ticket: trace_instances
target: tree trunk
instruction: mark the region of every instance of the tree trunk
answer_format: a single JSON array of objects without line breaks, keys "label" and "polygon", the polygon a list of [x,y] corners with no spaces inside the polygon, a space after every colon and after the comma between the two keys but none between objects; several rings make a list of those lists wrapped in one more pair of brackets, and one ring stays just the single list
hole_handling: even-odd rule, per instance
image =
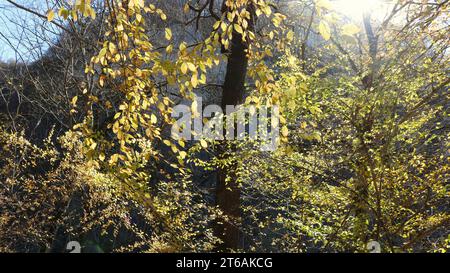
[{"label": "tree trunk", "polygon": [[[216,194],[216,203],[218,206],[229,219],[216,224],[215,231],[216,235],[224,242],[216,248],[222,251],[242,249],[242,238],[240,230],[236,224],[238,224],[241,216],[240,205],[240,191],[239,186],[236,181],[237,180],[236,171],[236,163],[223,168],[219,168],[217,177]],[[247,72],[248,60],[246,52],[247,45],[242,40],[242,36],[238,33],[234,31],[228,58],[227,69],[225,79],[223,86],[222,101],[222,107],[225,114],[226,105],[231,105],[235,106],[243,102],[244,96],[245,81]],[[218,150],[219,158],[226,159],[225,151],[227,150],[224,142]]]}]

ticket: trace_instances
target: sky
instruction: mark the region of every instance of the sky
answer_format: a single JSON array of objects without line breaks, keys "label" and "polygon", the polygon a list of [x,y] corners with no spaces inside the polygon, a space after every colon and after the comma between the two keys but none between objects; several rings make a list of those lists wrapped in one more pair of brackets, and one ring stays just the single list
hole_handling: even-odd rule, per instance
[{"label": "sky", "polygon": [[[27,12],[20,10],[13,6],[5,0],[0,0],[0,61],[10,61],[18,59],[20,61],[29,61],[34,59],[41,51],[46,49],[50,45],[42,43],[42,40],[37,37],[38,34],[41,38],[50,38],[55,35],[36,26],[38,22],[44,21]],[[13,0],[17,3],[39,12],[45,15],[47,8],[46,0]]]}]

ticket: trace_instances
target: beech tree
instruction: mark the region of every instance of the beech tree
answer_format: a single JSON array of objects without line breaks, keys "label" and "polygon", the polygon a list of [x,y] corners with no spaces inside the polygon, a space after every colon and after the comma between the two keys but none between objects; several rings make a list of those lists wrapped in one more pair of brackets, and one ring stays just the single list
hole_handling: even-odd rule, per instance
[{"label": "beech tree", "polygon": [[[49,49],[34,61],[2,66],[0,116],[0,178],[4,182],[0,190],[0,250],[5,251],[65,251],[65,242],[75,239],[97,252],[123,251],[178,252],[186,251],[253,252],[370,252],[369,241],[379,242],[383,252],[448,251],[450,225],[448,179],[448,1],[393,1],[383,4],[386,12],[382,18],[375,18],[375,13],[361,12],[361,19],[349,18],[327,0],[281,1],[259,0],[189,0],[183,1],[105,0],[47,1],[45,8],[36,9],[13,0],[7,0],[11,7],[31,14],[47,30],[58,34]],[[194,134],[195,140],[172,137],[170,128],[176,121],[173,115],[176,105],[185,104],[196,119],[204,107],[195,100],[197,96],[208,97],[208,103],[217,102],[225,114],[228,106],[245,105],[259,111],[264,108],[279,107],[277,150],[261,151],[262,138],[210,139]],[[49,117],[40,135],[31,134],[32,126],[44,116]],[[199,119],[203,126],[216,117],[225,122],[236,119],[234,114]],[[20,106],[27,101],[27,111]]]}]

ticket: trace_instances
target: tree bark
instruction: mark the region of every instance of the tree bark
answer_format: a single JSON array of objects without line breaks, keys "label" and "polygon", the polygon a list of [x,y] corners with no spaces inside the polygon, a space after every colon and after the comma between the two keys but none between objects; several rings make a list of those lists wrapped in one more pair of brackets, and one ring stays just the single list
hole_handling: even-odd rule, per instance
[{"label": "tree bark", "polygon": [[[238,226],[241,216],[240,200],[241,192],[237,181],[236,168],[236,164],[234,163],[226,167],[219,168],[217,176],[216,195],[216,204],[229,219],[216,224],[215,231],[216,235],[224,242],[216,247],[220,251],[236,250],[243,247],[242,235]],[[246,51],[247,47],[240,34],[234,31],[228,56],[227,70],[223,87],[222,100],[221,104],[225,114],[227,104],[235,106],[242,103],[244,98],[245,81],[247,73],[248,60]],[[218,149],[219,158],[223,159],[227,159],[225,142]]]}]

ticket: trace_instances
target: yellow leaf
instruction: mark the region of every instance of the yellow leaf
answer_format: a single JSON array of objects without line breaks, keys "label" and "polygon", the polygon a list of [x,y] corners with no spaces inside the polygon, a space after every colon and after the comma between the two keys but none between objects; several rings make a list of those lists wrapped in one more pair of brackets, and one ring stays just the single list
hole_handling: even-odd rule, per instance
[{"label": "yellow leaf", "polygon": [[119,156],[118,154],[113,154],[115,155],[112,155],[109,162],[111,165],[115,164],[118,160]]},{"label": "yellow leaf", "polygon": [[173,145],[172,144],[169,140],[163,140],[163,143],[167,146],[169,147]]},{"label": "yellow leaf", "polygon": [[290,41],[292,41],[294,37],[294,33],[291,29],[287,34],[287,39]]},{"label": "yellow leaf", "polygon": [[152,124],[156,124],[157,122],[157,117],[153,114],[151,114],[151,122]]},{"label": "yellow leaf", "polygon": [[192,113],[195,115],[197,114],[197,110],[198,104],[196,100],[195,99],[192,103],[191,108]]},{"label": "yellow leaf", "polygon": [[54,19],[55,15],[54,11],[53,10],[49,10],[47,14],[47,20],[50,22]]},{"label": "yellow leaf", "polygon": [[116,52],[116,48],[115,44],[110,42],[109,45],[109,51],[112,53],[110,54],[115,54]]},{"label": "yellow leaf", "polygon": [[172,145],[170,146],[172,151],[174,152],[172,153],[177,153],[179,151],[177,147],[174,145]]},{"label": "yellow leaf", "polygon": [[62,7],[58,12],[58,15],[64,18],[65,19],[67,19],[69,15],[69,11],[66,9]]},{"label": "yellow leaf", "polygon": [[137,5],[141,8],[143,8],[145,4],[144,1],[145,0],[138,0],[136,1],[136,5]]},{"label": "yellow leaf", "polygon": [[165,30],[165,37],[167,40],[171,40],[172,36],[172,34],[171,29],[167,28]]},{"label": "yellow leaf", "polygon": [[181,139],[179,139],[178,142],[179,145],[184,148],[185,146],[185,142]]},{"label": "yellow leaf", "polygon": [[100,57],[98,58],[100,58],[106,55],[108,49],[104,47],[104,48],[101,49],[98,56]]},{"label": "yellow leaf", "polygon": [[201,141],[200,139],[200,145],[204,148],[206,149],[208,146],[208,145],[206,141],[202,139]]},{"label": "yellow leaf", "polygon": [[170,45],[166,47],[166,52],[170,54],[170,52],[171,54],[173,50],[173,46],[171,43]]},{"label": "yellow leaf", "polygon": [[330,1],[328,0],[316,0],[316,6],[317,8],[321,8],[328,9],[328,10],[332,8],[332,5]]},{"label": "yellow leaf", "polygon": [[214,25],[213,24],[213,29],[216,30],[220,27],[221,23],[221,21],[216,21]]},{"label": "yellow leaf", "polygon": [[291,110],[295,110],[296,106],[296,104],[295,100],[289,100],[288,105],[289,109]]},{"label": "yellow leaf", "polygon": [[347,24],[343,26],[342,29],[344,35],[352,36],[360,32],[360,28],[357,26],[353,24]]},{"label": "yellow leaf", "polygon": [[283,126],[281,130],[282,136],[287,137],[289,133],[289,131],[287,127],[285,126]]},{"label": "yellow leaf", "polygon": [[73,107],[76,107],[76,105],[78,98],[79,97],[75,96],[72,98],[71,104],[72,102]]},{"label": "yellow leaf", "polygon": [[325,21],[321,21],[319,25],[319,31],[322,36],[325,40],[329,40],[331,36],[331,31],[329,26],[327,22]]},{"label": "yellow leaf", "polygon": [[184,74],[186,74],[188,69],[188,67],[186,63],[182,63],[181,68],[181,72]]},{"label": "yellow leaf", "polygon": [[188,64],[187,62],[187,65],[190,71],[194,72],[197,71],[197,70],[194,64],[189,62]]},{"label": "yellow leaf", "polygon": [[220,26],[223,32],[225,32],[227,28],[227,24],[223,22],[222,21]]},{"label": "yellow leaf", "polygon": [[198,81],[198,76],[195,74],[194,74],[191,79],[191,83],[194,88],[195,88],[197,87],[199,82]]},{"label": "yellow leaf", "polygon": [[236,31],[237,32],[241,34],[243,34],[243,30],[241,26],[237,24],[236,25],[235,23],[234,28]]},{"label": "yellow leaf", "polygon": [[136,14],[136,18],[137,22],[141,22],[142,20],[142,15],[140,14]]},{"label": "yellow leaf", "polygon": [[182,53],[185,49],[186,50],[187,47],[185,42],[182,42],[179,47],[179,49]]}]

